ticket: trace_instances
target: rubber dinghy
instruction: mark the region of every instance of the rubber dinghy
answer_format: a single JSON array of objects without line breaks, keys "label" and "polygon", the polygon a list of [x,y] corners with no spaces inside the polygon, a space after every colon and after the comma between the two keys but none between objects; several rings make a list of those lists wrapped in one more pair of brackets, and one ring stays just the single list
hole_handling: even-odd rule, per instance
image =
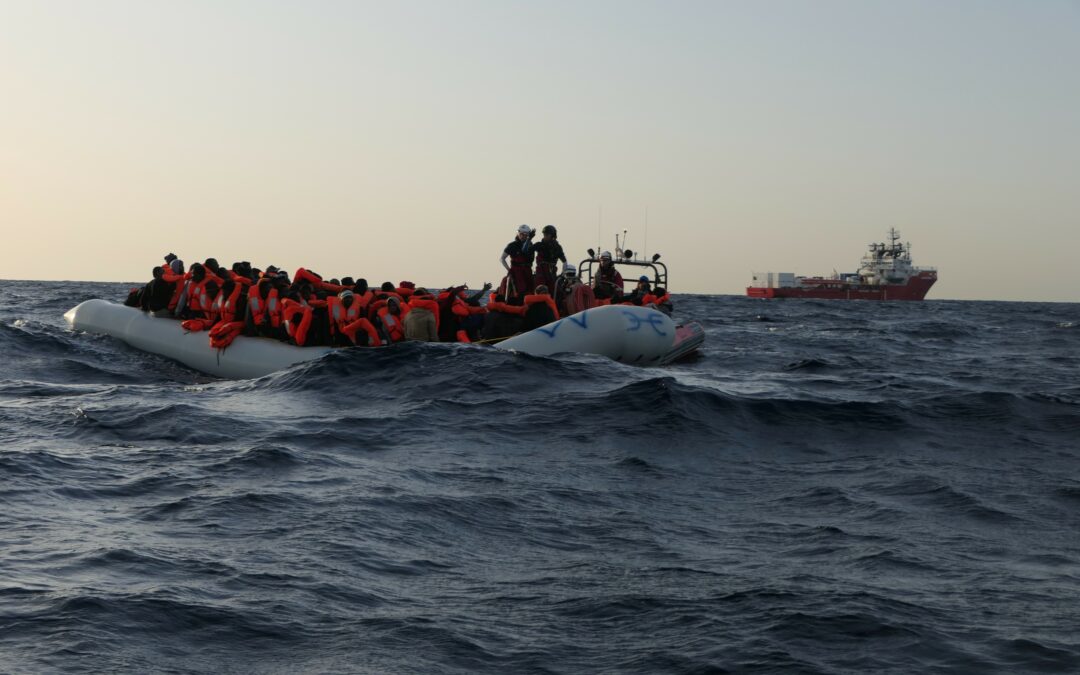
[{"label": "rubber dinghy", "polygon": [[498,343],[496,347],[542,356],[572,352],[602,355],[623,363],[646,366],[662,365],[687,355],[704,342],[704,331],[696,322],[677,327],[670,317],[654,308],[629,305],[608,305],[592,308]]},{"label": "rubber dinghy", "polygon": [[[154,316],[138,309],[99,299],[91,299],[64,313],[65,319],[73,329],[115,337],[138,349],[170,358],[199,371],[220,377],[244,379],[261,377],[299,363],[320,358],[331,351],[332,347],[299,347],[268,338],[238,337],[226,350],[211,348],[206,332],[185,332],[174,318]],[[571,352],[598,354],[626,363],[641,365],[662,365],[691,351],[704,341],[704,333],[696,323],[696,332],[677,327],[664,313],[648,308],[618,305],[593,308],[499,343],[496,347],[540,356]]]}]

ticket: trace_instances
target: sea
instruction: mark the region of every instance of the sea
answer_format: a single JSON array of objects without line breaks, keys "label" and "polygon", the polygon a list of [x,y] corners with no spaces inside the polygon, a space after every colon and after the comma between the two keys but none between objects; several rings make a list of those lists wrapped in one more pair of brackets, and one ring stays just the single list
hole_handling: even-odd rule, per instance
[{"label": "sea", "polygon": [[531,357],[478,346],[431,344],[345,350],[257,380],[221,381],[107,337],[71,331],[63,313],[87,298],[124,299],[129,284],[3,281],[0,295],[0,673],[997,673],[1080,672],[1080,304],[946,301],[879,303],[675,295],[676,319],[701,322],[708,340],[695,358],[665,368],[635,368],[594,356]]}]

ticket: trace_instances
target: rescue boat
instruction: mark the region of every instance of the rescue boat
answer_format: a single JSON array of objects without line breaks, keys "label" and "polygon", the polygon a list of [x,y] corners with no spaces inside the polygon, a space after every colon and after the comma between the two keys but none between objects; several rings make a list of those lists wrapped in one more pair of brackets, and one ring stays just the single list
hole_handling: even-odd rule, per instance
[{"label": "rescue boat", "polygon": [[[173,359],[196,370],[223,378],[258,378],[300,363],[320,358],[334,349],[330,347],[299,347],[268,338],[238,336],[228,348],[221,350],[211,347],[206,332],[185,332],[175,319],[155,316],[138,309],[99,299],[84,301],[64,314],[65,320],[73,329],[112,336],[138,349]],[[704,342],[704,332],[697,323],[679,327],[665,314],[651,308],[626,305],[609,305],[590,309],[498,343],[496,348],[541,356],[574,352],[602,355],[623,363],[646,366],[664,365],[684,356]]]}]

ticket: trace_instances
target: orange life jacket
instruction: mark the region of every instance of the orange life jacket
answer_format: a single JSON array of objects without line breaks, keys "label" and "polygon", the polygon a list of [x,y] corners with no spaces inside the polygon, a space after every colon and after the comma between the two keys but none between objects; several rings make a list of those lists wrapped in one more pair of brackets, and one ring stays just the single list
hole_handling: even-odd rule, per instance
[{"label": "orange life jacket", "polygon": [[326,301],[328,312],[330,327],[332,332],[343,329],[347,324],[351,323],[364,316],[364,308],[358,296],[354,294],[352,304],[346,308],[342,300],[334,296],[328,297]]},{"label": "orange life jacket", "polygon": [[232,322],[236,319],[237,305],[243,286],[239,283],[235,283],[233,291],[226,297],[224,291],[220,292],[213,302],[211,310],[212,316],[223,322]]},{"label": "orange life jacket", "polygon": [[436,332],[438,329],[440,312],[438,304],[431,296],[419,296],[413,295],[408,302],[409,306],[413,309],[424,309],[429,311],[435,316]]},{"label": "orange life jacket", "polygon": [[526,308],[524,305],[512,305],[496,300],[496,295],[492,294],[487,305],[487,310],[517,315],[524,315]]},{"label": "orange life jacket", "polygon": [[200,282],[196,283],[194,282],[188,286],[188,309],[194,312],[200,312],[209,313],[212,308],[213,299],[209,295],[206,286],[212,279],[217,279],[209,274]]},{"label": "orange life jacket", "polygon": [[396,316],[390,312],[389,307],[384,307],[378,311],[378,316],[384,327],[391,342],[399,342],[403,340],[405,336],[403,322],[408,313],[409,309],[408,305],[400,305],[402,311]]},{"label": "orange life jacket", "polygon": [[173,274],[170,269],[161,278],[168,283],[175,283],[173,294],[168,305],[168,309],[171,313],[177,306],[181,296],[184,293],[186,281],[190,278],[190,273],[180,274]]},{"label": "orange life jacket", "polygon": [[289,336],[297,346],[304,346],[313,315],[311,307],[305,304],[287,298],[281,301],[283,322]]},{"label": "orange life jacket", "polygon": [[526,312],[531,305],[539,303],[545,303],[552,311],[556,320],[560,317],[556,304],[551,296],[547,294],[532,294],[530,295],[526,295],[523,301],[523,306]]},{"label": "orange life jacket", "polygon": [[377,330],[371,322],[365,317],[361,317],[342,327],[342,331],[354,344],[357,342],[356,336],[361,329],[368,335],[368,346],[381,346],[382,342]]},{"label": "orange life jacket", "polygon": [[248,308],[253,321],[257,326],[261,325],[268,319],[272,327],[277,329],[281,324],[281,310],[277,289],[271,289],[265,300],[261,297],[257,286],[251,289],[248,298]]},{"label": "orange life jacket", "polygon": [[209,327],[209,321],[204,319],[188,319],[181,322],[181,326],[185,331],[194,332],[199,332]]},{"label": "orange life jacket", "polygon": [[216,325],[210,330],[209,335],[210,347],[217,349],[224,349],[229,346],[242,331],[245,324],[241,321],[233,321],[231,322],[221,322]]}]

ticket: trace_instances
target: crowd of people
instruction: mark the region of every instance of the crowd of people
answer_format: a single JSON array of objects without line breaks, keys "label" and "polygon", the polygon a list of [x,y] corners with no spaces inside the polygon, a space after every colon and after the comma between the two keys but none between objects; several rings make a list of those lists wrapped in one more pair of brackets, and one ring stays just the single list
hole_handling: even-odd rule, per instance
[{"label": "crowd of people", "polygon": [[172,253],[165,256],[164,264],[153,268],[153,278],[144,287],[132,289],[125,304],[162,316],[176,317],[187,331],[208,331],[211,346],[225,348],[239,335],[276,338],[299,346],[377,346],[406,340],[456,342],[494,341],[536,328],[597,305],[617,303],[649,305],[671,314],[671,302],[665,288],[651,288],[647,277],[641,277],[632,293],[626,294],[609,252],[601,252],[598,271],[591,285],[584,285],[575,266],[567,261],[553,225],[543,228],[541,241],[534,243],[536,230],[522,224],[514,240],[507,245],[500,260],[507,273],[496,291],[488,284],[473,293],[465,286],[455,286],[431,292],[408,281],[386,282],[373,289],[364,278],[326,278],[302,266],[292,275],[271,265],[262,270],[243,260],[224,269],[213,257],[187,266]]}]

